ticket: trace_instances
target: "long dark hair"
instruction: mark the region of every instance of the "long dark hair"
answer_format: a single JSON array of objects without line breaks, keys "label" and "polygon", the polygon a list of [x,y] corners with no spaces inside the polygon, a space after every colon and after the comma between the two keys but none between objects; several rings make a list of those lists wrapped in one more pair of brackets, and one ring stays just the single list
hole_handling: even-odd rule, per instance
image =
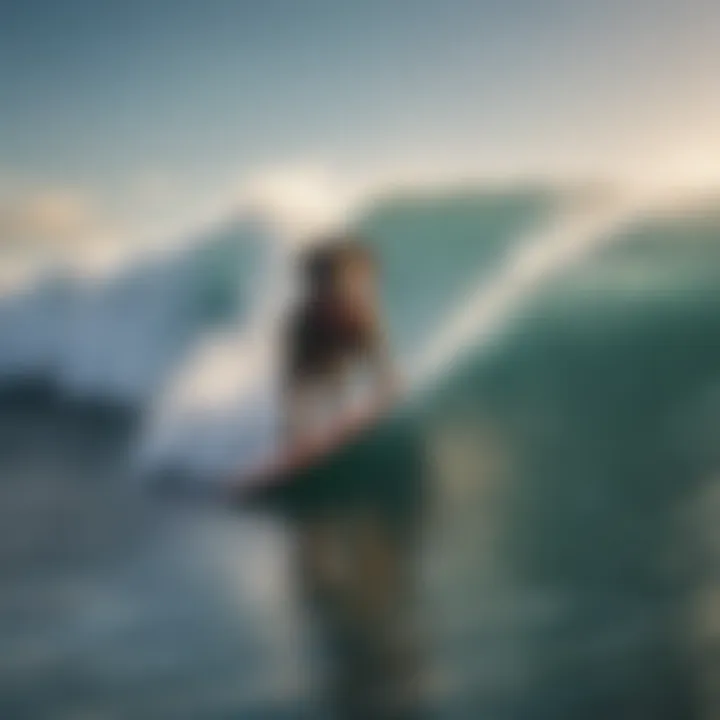
[{"label": "long dark hair", "polygon": [[375,256],[365,241],[354,235],[344,235],[340,237],[325,239],[314,244],[301,258],[302,273],[308,288],[314,293],[323,293],[331,288],[339,270],[345,264],[351,262],[365,263],[373,269],[377,266]]}]

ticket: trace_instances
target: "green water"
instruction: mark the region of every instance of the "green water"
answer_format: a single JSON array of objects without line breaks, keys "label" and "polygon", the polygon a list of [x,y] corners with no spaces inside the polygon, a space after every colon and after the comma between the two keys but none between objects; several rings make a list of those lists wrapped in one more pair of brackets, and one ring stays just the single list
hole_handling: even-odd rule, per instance
[{"label": "green water", "polygon": [[[125,461],[134,423],[111,412],[71,407],[49,396],[4,398],[0,415],[0,646],[0,717],[5,718],[323,718],[337,700],[344,670],[363,667],[360,656],[387,631],[405,630],[420,688],[413,701],[428,717],[533,719],[681,719],[717,716],[718,564],[720,381],[720,297],[712,249],[666,243],[654,253],[639,240],[611,249],[528,300],[493,343],[471,354],[409,414],[403,409],[307,477],[303,486],[261,508],[219,506],[152,497],[128,480]],[[336,607],[308,599],[298,558],[298,540],[318,519],[353,529],[370,517],[383,534],[381,547],[391,552],[395,622],[380,614],[352,642],[338,628]],[[369,602],[370,582],[351,564],[358,596]],[[383,684],[401,684],[403,669],[387,664]],[[365,696],[380,682],[376,666],[365,676]],[[642,271],[629,272],[629,258],[642,256]]]}]

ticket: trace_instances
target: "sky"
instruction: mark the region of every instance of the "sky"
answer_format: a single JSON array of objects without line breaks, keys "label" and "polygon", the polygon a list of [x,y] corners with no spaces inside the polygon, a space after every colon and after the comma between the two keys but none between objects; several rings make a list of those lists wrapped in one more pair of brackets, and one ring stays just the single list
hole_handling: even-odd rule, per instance
[{"label": "sky", "polygon": [[720,178],[720,92],[720,3],[711,0],[272,0],[0,0],[0,243],[13,246],[123,238],[183,225],[259,185],[304,200],[333,186],[336,179],[394,172],[482,177],[536,174],[628,177],[664,181]]}]

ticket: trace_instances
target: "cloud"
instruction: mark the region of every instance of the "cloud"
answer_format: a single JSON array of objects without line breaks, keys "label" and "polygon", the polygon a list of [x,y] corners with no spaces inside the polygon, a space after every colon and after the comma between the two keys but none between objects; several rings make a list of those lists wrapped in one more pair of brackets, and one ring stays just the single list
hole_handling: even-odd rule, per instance
[{"label": "cloud", "polygon": [[344,224],[359,198],[359,190],[354,184],[321,163],[302,163],[270,167],[258,171],[240,185],[238,209],[269,224],[279,231],[299,238],[315,233],[320,233]]},{"label": "cloud", "polygon": [[78,192],[61,190],[49,190],[14,198],[6,199],[0,203],[0,243],[3,247],[21,250],[46,250],[50,251],[72,249],[88,244],[95,238],[106,237],[107,230],[96,209],[86,196]]}]

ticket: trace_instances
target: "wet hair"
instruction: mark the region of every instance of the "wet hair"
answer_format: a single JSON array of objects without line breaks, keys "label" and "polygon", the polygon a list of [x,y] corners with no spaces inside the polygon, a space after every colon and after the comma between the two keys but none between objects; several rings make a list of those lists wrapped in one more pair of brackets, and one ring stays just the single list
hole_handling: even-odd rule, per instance
[{"label": "wet hair", "polygon": [[352,236],[342,236],[344,237],[326,239],[314,244],[305,254],[302,259],[302,271],[307,284],[311,288],[317,291],[326,290],[331,286],[340,269],[347,264],[355,262],[366,264],[369,268],[374,269],[376,265],[375,258],[368,246],[359,238]]}]

